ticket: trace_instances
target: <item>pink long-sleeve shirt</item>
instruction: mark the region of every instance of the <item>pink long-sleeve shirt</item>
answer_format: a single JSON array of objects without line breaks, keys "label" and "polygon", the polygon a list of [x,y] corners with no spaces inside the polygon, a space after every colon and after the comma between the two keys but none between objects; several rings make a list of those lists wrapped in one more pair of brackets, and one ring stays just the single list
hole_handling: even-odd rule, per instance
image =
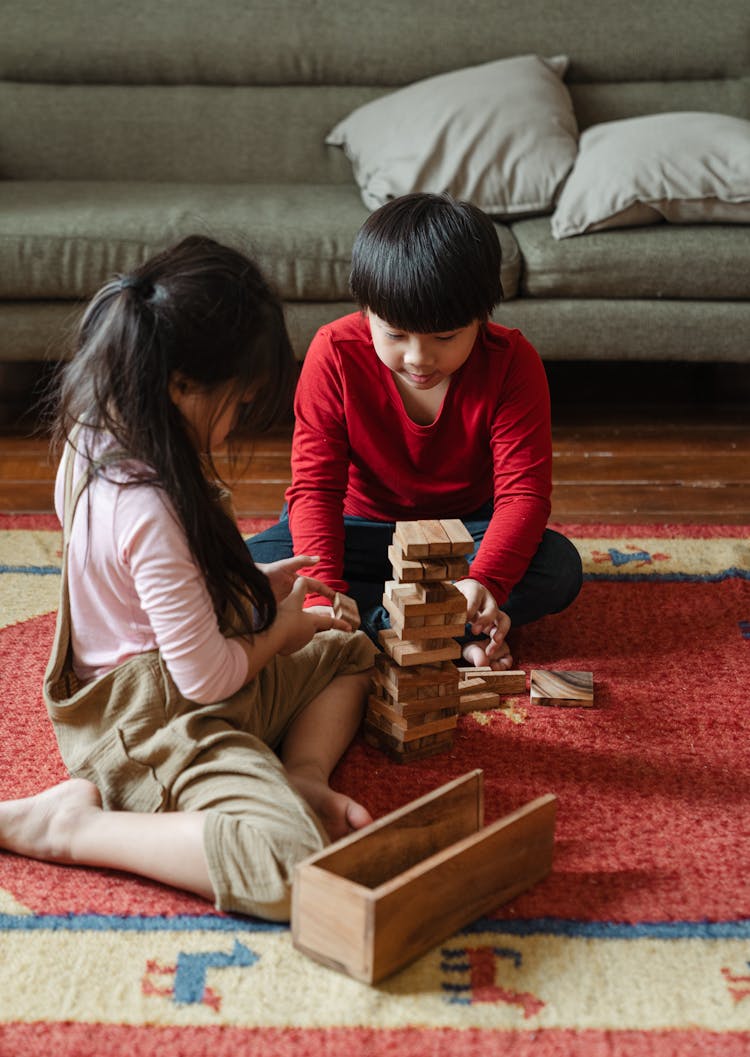
[{"label": "pink long-sleeve shirt", "polygon": [[[116,481],[95,477],[81,497],[75,513],[68,554],[68,571],[74,671],[85,682],[108,672],[132,656],[158,649],[181,694],[202,704],[225,699],[239,689],[247,680],[248,660],[240,644],[222,636],[205,580],[195,561],[170,502],[159,488],[148,485],[122,486],[125,472],[110,466],[106,474]],[[55,497],[56,514],[63,522],[64,482],[62,467],[57,474]],[[75,480],[86,470],[86,461],[76,454]]]}]

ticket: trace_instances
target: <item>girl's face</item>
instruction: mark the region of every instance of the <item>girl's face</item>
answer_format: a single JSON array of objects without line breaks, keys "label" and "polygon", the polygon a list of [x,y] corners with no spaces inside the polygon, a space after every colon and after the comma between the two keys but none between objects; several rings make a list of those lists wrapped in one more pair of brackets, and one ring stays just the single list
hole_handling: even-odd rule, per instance
[{"label": "girl's face", "polygon": [[234,383],[228,382],[214,390],[207,390],[176,373],[170,382],[170,394],[173,402],[183,416],[189,427],[197,448],[202,453],[213,452],[223,444],[237,423],[241,407],[245,400],[245,394],[237,394]]},{"label": "girl's face", "polygon": [[404,331],[394,327],[368,309],[367,314],[369,320],[374,348],[379,359],[407,386],[419,390],[428,390],[434,388],[447,379],[465,363],[471,352],[477,337],[480,321],[475,320],[463,327],[439,333],[421,333]]}]

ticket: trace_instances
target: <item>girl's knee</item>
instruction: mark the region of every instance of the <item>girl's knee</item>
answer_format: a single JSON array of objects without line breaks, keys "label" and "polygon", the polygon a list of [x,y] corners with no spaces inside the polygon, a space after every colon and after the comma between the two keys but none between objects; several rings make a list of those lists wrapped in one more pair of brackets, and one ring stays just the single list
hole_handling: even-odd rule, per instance
[{"label": "girl's knee", "polygon": [[271,823],[253,818],[209,812],[204,832],[205,851],[217,909],[251,915],[272,921],[288,921],[290,916],[292,879],[295,864],[324,848],[328,842],[323,830],[310,815],[296,819],[286,816]]}]

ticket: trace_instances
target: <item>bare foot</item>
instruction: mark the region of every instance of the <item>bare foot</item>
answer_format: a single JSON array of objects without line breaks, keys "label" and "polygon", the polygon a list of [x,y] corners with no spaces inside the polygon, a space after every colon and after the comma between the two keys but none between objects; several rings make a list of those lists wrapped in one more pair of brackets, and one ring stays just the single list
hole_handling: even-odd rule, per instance
[{"label": "bare foot", "polygon": [[287,772],[293,786],[314,810],[332,841],[336,840],[370,824],[373,820],[367,809],[346,795],[332,790],[321,773],[312,768],[301,768]]},{"label": "bare foot", "polygon": [[74,832],[84,817],[95,811],[101,811],[101,797],[96,786],[84,779],[71,779],[31,797],[0,803],[0,848],[25,856],[52,862],[73,862],[70,849]]}]

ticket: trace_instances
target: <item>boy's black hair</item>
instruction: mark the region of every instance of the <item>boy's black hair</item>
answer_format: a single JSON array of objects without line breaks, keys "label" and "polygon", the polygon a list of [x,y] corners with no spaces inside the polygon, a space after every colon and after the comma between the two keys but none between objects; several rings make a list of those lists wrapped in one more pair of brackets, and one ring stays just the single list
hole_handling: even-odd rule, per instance
[{"label": "boy's black hair", "polygon": [[394,199],[373,212],[359,230],[353,245],[350,290],[362,309],[368,309],[393,326],[409,332],[437,333],[465,326],[477,319],[485,322],[503,295],[500,277],[501,251],[496,229],[490,218],[479,208],[467,202],[454,200],[448,194],[414,193]]}]

